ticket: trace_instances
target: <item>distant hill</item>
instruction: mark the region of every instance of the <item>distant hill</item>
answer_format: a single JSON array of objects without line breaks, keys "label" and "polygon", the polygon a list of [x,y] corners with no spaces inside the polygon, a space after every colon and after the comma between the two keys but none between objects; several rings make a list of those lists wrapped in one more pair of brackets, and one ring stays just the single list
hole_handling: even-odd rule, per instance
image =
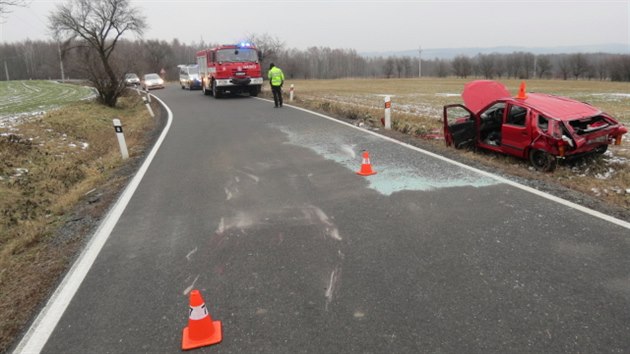
[{"label": "distant hill", "polygon": [[[526,47],[504,46],[484,48],[480,47],[460,48],[427,48],[422,50],[422,56],[423,60],[440,59],[451,59],[459,55],[464,55],[472,58],[478,54],[488,54],[495,53],[504,54],[516,52],[530,52],[534,54],[560,54],[583,53],[599,53],[622,54],[630,54],[630,44],[611,43],[611,44],[576,46],[544,47]],[[405,56],[412,57],[418,57],[418,48],[413,50],[382,52],[370,52],[360,53],[363,57],[390,56],[394,56],[401,57]]]}]

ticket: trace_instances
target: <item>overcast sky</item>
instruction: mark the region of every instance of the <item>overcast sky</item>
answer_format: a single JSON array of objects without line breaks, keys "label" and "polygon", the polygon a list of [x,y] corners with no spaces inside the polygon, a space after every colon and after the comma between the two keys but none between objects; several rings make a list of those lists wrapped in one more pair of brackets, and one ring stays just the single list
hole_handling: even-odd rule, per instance
[{"label": "overcast sky", "polygon": [[[132,4],[141,9],[148,19],[149,28],[144,35],[144,39],[160,39],[170,41],[175,38],[189,44],[193,42],[232,43],[241,40],[247,33],[268,34],[283,41],[287,47],[302,49],[312,46],[326,46],[336,48],[353,48],[360,52],[409,50],[421,47],[426,48],[493,47],[500,46],[546,47],[619,43],[630,46],[630,0],[553,1],[541,0],[518,1],[514,0],[461,0],[457,1],[439,0],[360,1],[352,0],[258,0],[243,1],[235,0],[163,1],[132,0]],[[32,0],[28,8],[14,8],[0,26],[0,41],[14,42],[26,39],[48,39],[47,16],[61,1],[44,1]]]}]

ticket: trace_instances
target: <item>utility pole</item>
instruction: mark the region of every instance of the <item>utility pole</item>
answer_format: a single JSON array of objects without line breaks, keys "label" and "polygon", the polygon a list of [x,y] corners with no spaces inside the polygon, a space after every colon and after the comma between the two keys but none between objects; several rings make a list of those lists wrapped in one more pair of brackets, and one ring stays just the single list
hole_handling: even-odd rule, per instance
[{"label": "utility pole", "polygon": [[420,45],[418,50],[419,56],[419,77],[422,77],[422,73],[421,56],[422,50]]},{"label": "utility pole", "polygon": [[60,47],[60,43],[58,41],[58,53],[60,62],[61,78],[62,82],[65,82],[65,76],[64,72],[63,61]]},{"label": "utility pole", "polygon": [[4,67],[6,76],[6,81],[10,81],[9,73],[7,63],[5,59],[4,63]]}]

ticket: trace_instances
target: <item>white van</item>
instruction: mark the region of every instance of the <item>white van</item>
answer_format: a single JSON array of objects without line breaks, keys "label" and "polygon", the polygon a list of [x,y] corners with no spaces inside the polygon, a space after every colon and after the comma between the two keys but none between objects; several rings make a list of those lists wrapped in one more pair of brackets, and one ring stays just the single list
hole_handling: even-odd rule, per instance
[{"label": "white van", "polygon": [[199,76],[198,65],[179,65],[180,71],[179,79],[180,81],[180,85],[182,89],[187,89],[191,90],[196,89],[201,89],[201,81]]}]

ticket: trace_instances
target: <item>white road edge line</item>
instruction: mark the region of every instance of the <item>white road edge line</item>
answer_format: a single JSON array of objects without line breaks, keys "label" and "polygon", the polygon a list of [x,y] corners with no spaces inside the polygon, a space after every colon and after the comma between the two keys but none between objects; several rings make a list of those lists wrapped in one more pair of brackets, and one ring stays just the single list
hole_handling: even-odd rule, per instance
[{"label": "white road edge line", "polygon": [[[306,112],[353,128],[373,135],[427,155],[463,168],[470,170],[487,177],[492,178],[500,182],[531,193],[566,206],[617,225],[630,230],[630,223],[580,205],[519,183],[507,179],[502,177],[461,163],[411,145],[399,141],[394,139],[363,128],[358,127],[335,118],[299,107],[291,105],[283,105],[286,107]],[[261,98],[257,99],[269,102],[273,101]]]},{"label": "white road edge line", "polygon": [[89,242],[48,301],[17,346],[14,353],[40,353],[78,289],[121,216],[165,138],[170,128],[172,121],[172,110],[161,100],[154,96],[168,112],[168,122],[153,148],[135,175],[91,238]]}]

